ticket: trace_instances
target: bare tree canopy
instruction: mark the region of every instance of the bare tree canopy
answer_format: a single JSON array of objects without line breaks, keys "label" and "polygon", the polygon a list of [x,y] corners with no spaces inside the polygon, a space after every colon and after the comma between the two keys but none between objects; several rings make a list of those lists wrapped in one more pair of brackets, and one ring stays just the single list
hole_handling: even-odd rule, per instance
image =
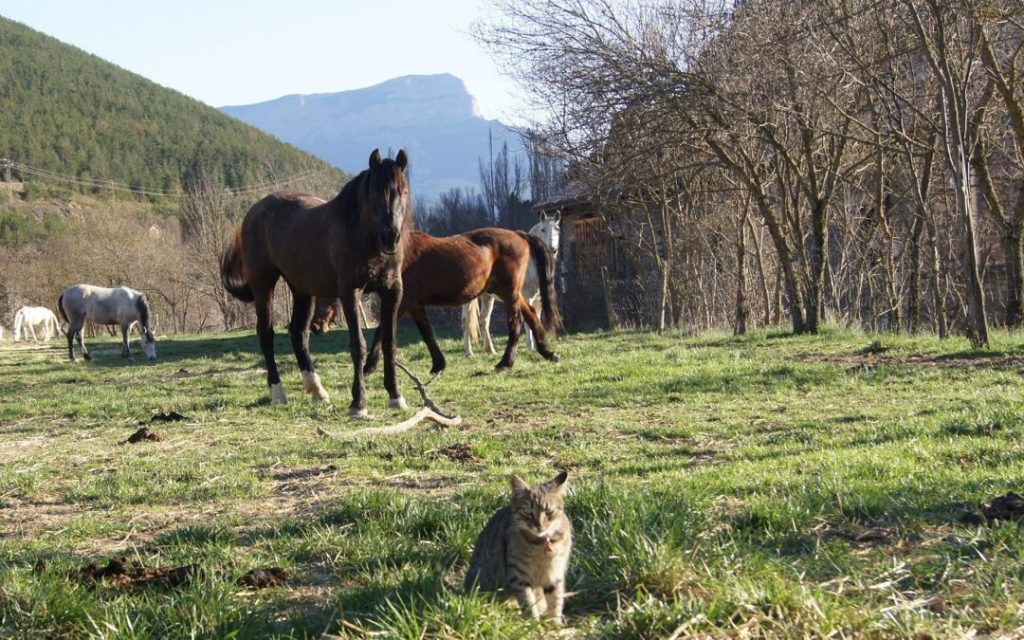
[{"label": "bare tree canopy", "polygon": [[544,116],[532,125],[546,143],[572,158],[570,175],[604,217],[617,242],[628,247],[656,292],[658,327],[672,324],[697,328],[727,324],[742,332],[749,318],[768,323],[787,315],[795,332],[816,332],[826,318],[876,329],[917,330],[927,324],[943,335],[951,324],[965,332],[976,346],[986,346],[989,317],[1013,326],[1021,323],[1024,275],[1020,237],[1024,219],[1024,177],[1020,67],[1024,51],[1024,4],[1019,1],[859,0],[616,2],[609,0],[493,0],[491,17],[476,24],[475,34]]}]

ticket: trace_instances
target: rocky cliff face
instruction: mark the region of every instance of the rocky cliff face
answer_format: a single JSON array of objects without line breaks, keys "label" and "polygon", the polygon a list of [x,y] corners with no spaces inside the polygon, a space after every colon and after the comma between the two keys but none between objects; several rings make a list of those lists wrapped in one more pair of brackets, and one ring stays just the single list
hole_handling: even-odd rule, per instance
[{"label": "rocky cliff face", "polygon": [[478,159],[489,157],[489,135],[496,152],[505,141],[513,151],[520,149],[519,137],[497,120],[486,120],[479,115],[475,99],[467,91],[461,80],[449,74],[425,76],[403,76],[368,88],[328,94],[291,95],[258,104],[221,107],[222,111],[353,173],[365,168],[370,153],[375,147],[392,154],[404,147],[410,155],[412,185],[415,196],[434,197],[451,187],[479,187]]}]

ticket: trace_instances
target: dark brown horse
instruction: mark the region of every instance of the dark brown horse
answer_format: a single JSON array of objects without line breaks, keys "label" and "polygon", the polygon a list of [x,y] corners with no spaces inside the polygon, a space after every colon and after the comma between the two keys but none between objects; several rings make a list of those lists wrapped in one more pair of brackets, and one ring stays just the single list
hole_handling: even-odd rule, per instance
[{"label": "dark brown horse", "polygon": [[[553,282],[554,261],[551,252],[542,239],[520,232],[497,228],[482,228],[459,235],[441,238],[414,231],[407,246],[402,272],[404,294],[399,309],[399,317],[406,313],[411,315],[431,354],[433,374],[445,369],[445,358],[438,346],[426,312],[426,306],[460,306],[485,293],[493,293],[505,303],[509,335],[505,353],[495,368],[501,371],[514,365],[523,318],[535,335],[539,354],[551,361],[559,360],[547,345],[546,332],[555,333],[559,320]],[[531,258],[539,276],[542,305],[543,327],[534,310],[522,294],[523,281]],[[314,331],[325,332],[338,307],[328,298],[318,303],[313,326]],[[378,327],[365,367],[367,374],[375,369],[380,353],[381,331]]]},{"label": "dark brown horse", "polygon": [[347,183],[336,197],[328,202],[312,196],[293,192],[274,193],[257,202],[248,212],[236,237],[222,257],[221,272],[223,285],[235,298],[255,304],[259,342],[266,362],[268,383],[273,403],[286,402],[274,356],[271,311],[274,287],[282,276],[293,294],[294,306],[288,330],[307,392],[320,401],[328,399],[313,366],[308,347],[309,325],[314,298],[338,298],[349,327],[349,345],[354,368],[350,414],[355,417],[367,417],[363,364],[365,349],[356,303],[363,290],[379,293],[385,362],[385,385],[394,408],[405,408],[405,401],[398,393],[395,376],[395,334],[398,306],[402,296],[401,266],[411,232],[411,197],[405,175],[407,156],[403,149],[394,160],[382,160],[378,149],[370,155],[369,168]]}]

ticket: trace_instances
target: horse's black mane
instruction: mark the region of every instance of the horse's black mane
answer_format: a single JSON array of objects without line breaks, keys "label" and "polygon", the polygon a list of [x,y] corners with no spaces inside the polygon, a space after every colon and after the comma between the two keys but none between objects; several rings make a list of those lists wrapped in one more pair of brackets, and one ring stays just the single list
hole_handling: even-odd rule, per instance
[{"label": "horse's black mane", "polygon": [[150,324],[149,322],[150,318],[150,309],[147,298],[144,294],[141,294],[136,298],[135,303],[139,316],[140,325],[144,328],[149,328]]}]

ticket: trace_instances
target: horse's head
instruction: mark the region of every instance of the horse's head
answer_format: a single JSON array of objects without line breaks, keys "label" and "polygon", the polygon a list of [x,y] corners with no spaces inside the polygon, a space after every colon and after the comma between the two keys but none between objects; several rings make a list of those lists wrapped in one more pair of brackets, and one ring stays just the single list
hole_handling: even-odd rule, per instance
[{"label": "horse's head", "polygon": [[561,212],[557,211],[552,217],[545,212],[539,222],[530,229],[529,233],[544,240],[545,244],[552,250],[553,257],[557,259],[559,247]]},{"label": "horse's head", "polygon": [[142,328],[141,332],[140,341],[143,351],[149,360],[155,361],[157,357],[156,352],[156,342],[155,337],[151,329],[147,326]]},{"label": "horse's head", "polygon": [[150,324],[151,315],[148,300],[144,294],[137,294],[134,299],[140,331],[140,343],[143,351],[150,361],[156,361],[156,342],[154,334]]},{"label": "horse's head", "polygon": [[399,151],[395,159],[382,159],[378,149],[374,149],[369,160],[369,174],[367,180],[367,192],[370,208],[378,230],[378,240],[383,253],[393,255],[397,252],[403,239],[403,232],[411,221],[411,195],[406,176],[408,158],[404,149]]}]

